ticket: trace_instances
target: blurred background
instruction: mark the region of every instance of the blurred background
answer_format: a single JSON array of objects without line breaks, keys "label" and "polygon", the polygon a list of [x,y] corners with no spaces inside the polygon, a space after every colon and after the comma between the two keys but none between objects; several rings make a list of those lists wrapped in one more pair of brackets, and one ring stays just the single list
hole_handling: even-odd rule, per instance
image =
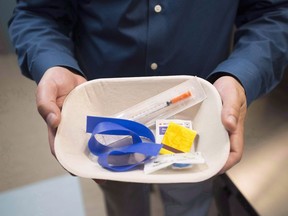
[{"label": "blurred background", "polygon": [[105,212],[101,191],[95,183],[91,180],[73,177],[66,173],[50,153],[47,136],[46,126],[40,116],[38,115],[35,103],[35,92],[36,86],[34,82],[23,77],[18,67],[16,58],[13,47],[10,42],[7,28],[7,24],[17,1],[1,1],[0,2],[0,215],[7,216],[35,216],[62,216],[66,215],[77,216],[95,215],[104,216]]},{"label": "blurred background", "polygon": [[[74,177],[66,173],[50,153],[47,136],[46,126],[37,112],[35,102],[35,92],[36,86],[34,82],[25,78],[21,74],[17,64],[17,59],[9,39],[7,28],[7,24],[16,2],[0,0],[0,7],[0,215],[7,216],[47,216],[53,215],[90,216],[94,215],[105,216],[105,207],[103,201],[103,196],[98,186],[92,180]],[[242,161],[225,175],[218,178],[216,193],[218,201],[213,203],[209,215],[212,216],[217,215],[216,202],[220,207],[224,203],[226,211],[223,215],[266,215],[281,216],[288,215],[287,201],[288,197],[288,112],[288,80],[287,72],[285,78],[274,91],[255,102],[249,107],[246,124],[246,133],[245,137],[246,145]],[[151,194],[152,215],[162,216],[163,212],[157,188]]]}]

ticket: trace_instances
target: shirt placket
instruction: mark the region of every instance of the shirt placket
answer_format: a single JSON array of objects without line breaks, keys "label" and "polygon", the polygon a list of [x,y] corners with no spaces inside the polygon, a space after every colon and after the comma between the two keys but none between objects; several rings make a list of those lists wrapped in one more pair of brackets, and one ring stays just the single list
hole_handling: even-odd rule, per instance
[{"label": "shirt placket", "polygon": [[160,75],[161,72],[162,60],[165,57],[163,51],[162,53],[163,48],[161,47],[165,46],[165,41],[164,39],[167,32],[166,27],[166,20],[167,20],[165,16],[167,16],[165,8],[165,0],[149,0],[148,15],[147,38],[147,47],[146,70],[147,75]]}]

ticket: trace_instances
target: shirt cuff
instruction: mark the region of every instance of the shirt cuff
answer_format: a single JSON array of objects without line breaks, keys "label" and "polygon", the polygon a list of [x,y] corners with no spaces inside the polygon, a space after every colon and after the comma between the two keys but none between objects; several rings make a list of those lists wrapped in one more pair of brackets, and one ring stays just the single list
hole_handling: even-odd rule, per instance
[{"label": "shirt cuff", "polygon": [[219,78],[223,74],[229,74],[237,79],[242,85],[245,91],[247,99],[247,105],[250,105],[252,101],[259,97],[261,90],[261,78],[257,72],[258,70],[255,65],[254,65],[250,62],[243,59],[243,60],[228,59],[217,66],[217,67],[207,78],[208,80],[213,82],[215,81],[215,77]]},{"label": "shirt cuff", "polygon": [[65,53],[57,52],[48,52],[50,53],[46,53],[40,54],[33,60],[29,70],[31,73],[33,80],[38,84],[40,81],[45,72],[50,68],[56,66],[60,66],[68,68],[74,72],[78,73],[84,76],[84,75],[79,66],[76,60],[71,56]]}]

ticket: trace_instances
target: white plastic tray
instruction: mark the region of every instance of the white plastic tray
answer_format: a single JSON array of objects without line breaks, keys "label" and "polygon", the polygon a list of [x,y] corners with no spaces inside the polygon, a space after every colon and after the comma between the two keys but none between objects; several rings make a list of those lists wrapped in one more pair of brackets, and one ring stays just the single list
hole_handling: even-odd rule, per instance
[{"label": "white plastic tray", "polygon": [[164,76],[159,77],[123,78],[103,79],[99,79],[87,82],[77,87],[70,93],[66,99],[62,109],[62,117],[61,122],[58,128],[55,140],[55,148],[56,156],[62,166],[68,171],[80,177],[130,182],[155,183],[199,182],[210,178],[218,173],[224,165],[228,157],[230,146],[228,134],[221,122],[221,110],[222,106],[220,97],[216,89],[208,82],[200,78],[198,78],[208,96],[203,102],[176,115],[175,118],[193,120],[193,128],[198,132],[199,137],[194,143],[196,151],[200,151],[203,155],[206,161],[206,165],[194,165],[193,168],[186,170],[180,170],[164,169],[149,175],[145,175],[142,169],[125,172],[114,172],[104,169],[95,162],[90,159],[87,144],[90,134],[86,134],[86,119],[87,115],[98,116],[110,116],[153,96],[178,84],[192,78],[192,76]]}]

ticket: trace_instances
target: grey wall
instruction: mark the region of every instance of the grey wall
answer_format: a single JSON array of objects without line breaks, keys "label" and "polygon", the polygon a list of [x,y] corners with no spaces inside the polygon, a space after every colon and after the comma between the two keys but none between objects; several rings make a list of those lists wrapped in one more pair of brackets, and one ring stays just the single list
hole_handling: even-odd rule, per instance
[{"label": "grey wall", "polygon": [[8,33],[8,21],[12,15],[13,9],[14,8],[16,4],[16,0],[0,0],[0,54],[14,52],[13,46],[11,44]]}]

